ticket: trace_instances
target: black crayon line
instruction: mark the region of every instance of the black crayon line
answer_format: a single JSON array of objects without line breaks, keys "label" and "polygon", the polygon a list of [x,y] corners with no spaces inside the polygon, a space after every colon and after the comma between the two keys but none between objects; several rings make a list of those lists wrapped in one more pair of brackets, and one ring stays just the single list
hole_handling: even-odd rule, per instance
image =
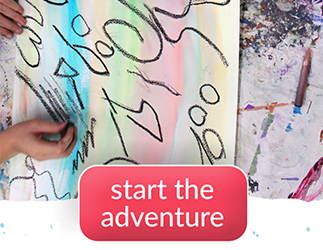
[{"label": "black crayon line", "polygon": [[59,122],[59,120],[57,116],[41,95],[36,89],[30,78],[29,78],[20,70],[16,67],[15,68],[15,72],[16,76],[24,82],[34,93],[38,98],[45,108],[48,113],[55,122]]},{"label": "black crayon line", "polygon": [[[77,44],[71,45],[62,34],[58,28],[54,25],[52,26],[61,38],[66,44],[69,47],[77,53],[80,57],[91,72],[95,74],[102,75],[110,75],[109,71],[104,63],[99,56],[97,56],[95,52],[88,48],[84,46],[80,45],[75,45]],[[104,68],[106,70],[99,72],[101,71],[98,71],[93,68],[92,67],[84,57],[81,52],[80,52],[75,48],[80,48],[85,49],[91,52],[94,57],[98,59],[101,64]]]},{"label": "black crayon line", "polygon": [[198,2],[200,1],[196,1],[193,3],[190,4],[193,5],[202,5],[207,4],[223,6],[227,5],[232,1],[230,0],[226,0],[222,2],[209,1],[201,0],[203,1]]},{"label": "black crayon line", "polygon": [[[213,159],[216,160],[218,160],[222,158],[226,158],[226,155],[223,142],[220,136],[215,130],[211,129],[205,129],[202,133],[202,140],[195,130],[191,127],[190,128],[197,142],[199,149],[200,153],[201,163],[204,164],[203,154],[202,149],[203,149],[211,165],[212,164],[213,166],[214,162]],[[217,138],[221,146],[221,151],[219,155],[220,156],[215,156],[210,148],[206,139],[206,134],[207,132],[211,132],[216,135]]]},{"label": "black crayon line", "polygon": [[[146,8],[150,13],[151,17],[163,35],[166,40],[167,41],[175,44],[179,42],[181,40],[183,35],[185,31],[191,31],[195,33],[199,36],[205,41],[216,51],[220,58],[223,64],[228,68],[229,64],[226,58],[219,48],[209,38],[200,31],[197,29],[193,27],[186,27],[182,30],[181,31],[177,39],[171,39],[167,34],[165,30],[159,21],[154,11],[158,11],[161,12],[161,9],[157,8],[157,9],[152,8],[154,9],[149,8],[145,3],[144,5]],[[189,9],[184,14],[186,15]],[[175,18],[179,18],[181,17],[177,17]]]},{"label": "black crayon line", "polygon": [[[196,2],[192,3],[192,0],[190,0],[188,4],[185,6],[183,11],[182,14],[178,14],[172,13],[166,10],[162,9],[158,7],[153,7],[152,9],[156,12],[170,17],[174,19],[179,19],[183,18],[189,13],[191,6],[195,5],[210,4],[224,6],[230,3],[230,0],[226,0],[222,2],[221,3],[212,1]],[[148,7],[147,5],[146,9]]]},{"label": "black crayon line", "polygon": [[[215,87],[211,84],[206,83],[201,86],[199,90],[199,94],[201,99],[202,100],[207,104],[214,105],[220,102],[220,96]],[[211,87],[215,93],[217,97],[217,100],[213,102],[210,101],[206,99],[206,98],[203,93],[202,89],[208,86]]]},{"label": "black crayon line", "polygon": [[136,27],[129,23],[125,21],[118,19],[111,19],[106,22],[102,27],[105,34],[110,41],[123,55],[131,60],[141,63],[148,63],[156,61],[161,57],[163,50],[164,44],[163,46],[163,41],[162,37],[158,28],[151,19],[147,17],[137,8],[133,5],[124,0],[116,0],[125,6],[134,13],[141,19],[149,25],[154,31],[158,38],[159,42],[159,49],[160,47],[158,54],[152,59],[146,59],[148,60],[141,59],[129,53],[123,49],[120,45],[116,43],[106,30],[106,26],[110,24],[110,23],[114,23],[124,25],[136,31],[137,35],[139,34],[139,38],[143,43],[143,39]]},{"label": "black crayon line", "polygon": [[[63,195],[64,196],[59,197],[57,194],[56,189],[54,184],[54,180],[52,174],[47,170],[39,174],[36,171],[35,173],[39,176],[41,176],[45,174],[48,174],[50,179],[53,192],[56,199],[61,200],[65,198],[65,196],[66,196],[70,197],[68,199],[72,198],[71,197],[71,194],[68,192]],[[36,190],[36,184],[35,186],[35,192]],[[48,196],[47,199],[48,201]]]},{"label": "black crayon line", "polygon": [[76,96],[80,106],[83,111],[85,108],[79,92],[77,88],[76,83],[74,79],[75,78],[70,78],[72,81],[72,86],[74,90],[74,92]]},{"label": "black crayon line", "polygon": [[[172,13],[168,11],[155,6],[155,7],[152,8],[152,10],[163,15],[170,17],[174,19],[180,19],[185,17],[189,12],[192,5],[192,3],[191,5],[192,0],[190,0],[189,4],[185,6],[183,12],[180,14],[178,14]],[[144,4],[144,5],[146,9],[151,9],[147,6],[149,5]]]},{"label": "black crayon line", "polygon": [[65,111],[63,109],[60,104],[50,91],[47,91],[49,98],[53,101],[53,105],[55,105],[59,113],[60,114],[64,117],[63,118],[62,120],[64,121],[69,120],[69,115],[67,115]]},{"label": "black crayon line", "polygon": [[[64,78],[75,77],[79,75],[79,72],[67,63],[64,57],[61,57],[53,74],[56,76]],[[69,74],[69,75],[64,71],[65,74],[63,74],[59,73],[61,66],[62,68],[63,63],[73,72],[75,73],[73,75]]]},{"label": "black crayon line", "polygon": [[56,107],[55,103],[54,103],[49,94],[43,87],[40,83],[39,86],[45,96],[48,100],[57,116],[58,117],[63,121],[64,121],[64,119],[60,112],[59,111]]},{"label": "black crayon line", "polygon": [[58,88],[53,88],[53,87],[48,80],[44,77],[44,79],[50,88],[51,88],[55,95],[58,99],[58,102],[56,99],[52,94],[50,91],[49,93],[52,97],[55,103],[61,112],[62,115],[64,116],[65,120],[70,120],[70,115],[68,113],[68,108],[60,93],[59,92]]},{"label": "black crayon line", "polygon": [[63,92],[64,92],[60,85],[50,73],[50,76],[53,81],[63,94]]},{"label": "black crayon line", "polygon": [[[115,52],[113,47],[108,45],[108,44],[100,40],[99,40],[95,43],[95,47],[97,51],[101,56],[105,58],[109,58],[113,56]],[[101,44],[107,48],[111,50],[111,54],[105,54],[101,52],[98,45]]]},{"label": "black crayon line", "polygon": [[65,100],[63,99],[66,99],[62,97],[61,92],[62,94],[64,93],[62,89],[58,83],[57,82],[51,74],[50,76],[51,78],[58,88],[54,88],[50,85],[48,81],[46,80],[51,88],[52,88],[55,94],[62,105],[64,109],[65,111],[66,109],[67,115],[67,120],[70,120],[70,114],[68,112],[69,108],[68,108]]},{"label": "black crayon line", "polygon": [[[192,122],[197,126],[201,126],[205,124],[207,115],[208,115],[207,111],[202,107],[198,105],[194,105],[190,107],[188,111],[189,116]],[[193,119],[192,113],[193,109],[196,109],[197,108],[199,109],[204,113],[202,122],[198,123]]]},{"label": "black crayon line", "polygon": [[146,105],[151,109],[154,114],[156,121],[158,129],[159,134],[158,136],[154,134],[154,133],[144,126],[138,122],[133,118],[131,116],[127,115],[128,120],[129,119],[135,124],[147,132],[153,137],[158,140],[158,141],[163,142],[163,138],[161,126],[158,115],[154,108],[146,101],[142,99],[140,105],[139,109],[137,110],[131,108],[116,102],[110,99],[109,98],[105,90],[102,88],[103,91],[106,96],[107,97],[102,99],[107,100],[108,100],[111,106],[114,104],[123,109],[129,111],[133,113],[141,114],[143,111],[144,105]]},{"label": "black crayon line", "polygon": [[[154,138],[158,140],[159,142],[163,142],[163,137],[161,129],[161,126],[158,119],[156,120],[158,128],[159,136],[156,135],[146,127],[141,124],[138,122],[133,118],[131,116],[127,115],[127,119],[128,118],[135,124],[144,130],[148,133]],[[155,115],[156,117],[157,115],[154,110],[153,111]]]},{"label": "black crayon line", "polygon": [[42,40],[40,36],[32,29],[28,26],[22,26],[23,29],[26,29],[30,31],[36,36],[39,41],[38,42],[33,39],[29,37],[29,41],[31,42],[35,49],[37,53],[37,62],[34,64],[33,64],[29,62],[27,57],[24,54],[18,43],[19,42],[16,42],[16,46],[24,62],[30,67],[35,68],[39,66],[40,64],[41,58],[40,54],[39,49],[36,44],[40,45],[42,44]]},{"label": "black crayon line", "polygon": [[113,111],[110,111],[110,115],[112,119],[118,134],[120,141],[121,144],[123,149],[124,153],[126,156],[127,157],[129,156],[126,149],[124,141],[122,136],[121,131],[112,112]]},{"label": "black crayon line", "polygon": [[139,163],[134,160],[129,158],[119,157],[116,157],[112,158],[108,160],[104,163],[103,164],[103,165],[107,165],[115,161],[125,161],[131,163],[135,165],[139,165]]},{"label": "black crayon line", "polygon": [[71,108],[73,111],[73,112],[77,114],[84,126],[87,126],[85,121],[84,120],[83,115],[80,110],[78,106],[68,93],[66,90],[65,94],[67,97],[69,101],[72,105]]},{"label": "black crayon line", "polygon": [[[56,199],[61,200],[66,196],[68,195],[70,200],[71,196],[69,192],[65,193],[63,196],[59,197],[57,194],[55,186],[53,177],[51,173],[47,170],[39,174],[36,170],[34,166],[34,164],[31,157],[30,156],[26,156],[25,161],[25,167],[29,170],[33,172],[31,176],[27,177],[28,176],[17,176],[11,179],[11,180],[9,183],[9,188],[10,188],[13,182],[19,180],[33,180],[34,194],[35,199],[40,199],[44,197],[48,202],[49,199],[47,195],[45,195],[37,196],[37,187],[35,178],[35,175],[40,176],[41,176],[44,174],[48,174],[50,179],[52,190]],[[31,164],[29,165],[27,159],[28,161],[28,158]]]},{"label": "black crayon line", "polygon": [[89,140],[91,143],[92,148],[95,148],[94,133],[94,128],[96,124],[96,120],[95,118],[91,118],[91,122],[90,129],[89,129],[86,131],[81,144],[82,144],[81,153],[80,150],[77,150],[75,158],[73,161],[72,175],[73,173],[74,175],[75,171],[78,171],[79,162],[79,158],[82,163],[83,164],[88,156],[89,148]]},{"label": "black crayon line", "polygon": [[106,97],[102,99],[107,100],[111,108],[116,115],[117,113],[117,112],[114,107],[113,104],[106,91],[103,87],[102,90],[105,96]]},{"label": "black crayon line", "polygon": [[61,6],[64,5],[68,3],[68,0],[63,1],[65,2],[59,3],[61,2],[56,2],[48,0],[43,0],[46,2],[50,4],[55,5]]},{"label": "black crayon line", "polygon": [[[218,160],[222,158],[226,158],[226,155],[224,145],[222,139],[219,134],[214,129],[208,128],[202,132],[202,136],[205,146],[206,144],[209,151],[209,153],[213,159]],[[221,146],[221,150],[219,156],[215,156],[209,146],[206,138],[206,134],[207,132],[211,132],[212,133],[217,137],[218,141],[219,142]]]},{"label": "black crayon line", "polygon": [[[73,31],[79,36],[81,37],[85,37],[86,35],[90,34],[91,30],[88,24],[84,18],[81,14],[79,14],[75,16],[72,20],[71,26]],[[83,34],[81,34],[76,31],[74,23],[75,23],[76,18],[78,18],[79,16],[85,25],[87,29],[87,31]]]},{"label": "black crayon line", "polygon": [[146,78],[140,70],[136,67],[139,72],[140,73],[133,71],[127,70],[128,73],[137,75],[138,76],[145,82],[152,85],[160,86],[166,89],[171,93],[176,96],[180,96],[181,94],[175,89],[170,85],[165,83],[166,82],[158,81],[151,80],[147,78]]},{"label": "black crayon line", "polygon": [[[204,158],[203,154],[202,147],[203,144],[201,139],[195,130],[191,127],[190,128],[197,142],[198,148],[199,148],[200,156],[201,164],[204,165]],[[208,154],[207,156],[210,162],[210,164],[213,164],[213,161],[209,158]]]},{"label": "black crayon line", "polygon": [[43,27],[44,23],[44,19],[42,14],[38,8],[33,4],[30,1],[26,0],[25,0],[29,5],[33,7],[40,16],[40,20],[41,18],[40,22],[33,17],[31,16],[26,15],[22,17],[26,18],[24,19],[30,19],[34,21],[39,25]]}]

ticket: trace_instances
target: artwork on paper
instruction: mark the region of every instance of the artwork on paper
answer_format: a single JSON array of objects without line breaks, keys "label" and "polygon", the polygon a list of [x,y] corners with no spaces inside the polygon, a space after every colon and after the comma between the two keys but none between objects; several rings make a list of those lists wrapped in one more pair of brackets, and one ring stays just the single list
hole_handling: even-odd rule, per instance
[{"label": "artwork on paper", "polygon": [[82,0],[46,0],[42,1],[24,0],[22,4],[25,10],[27,21],[23,34],[17,38],[13,115],[14,123],[36,118],[55,122],[70,121],[78,128],[78,141],[72,154],[67,158],[40,162],[26,155],[19,155],[11,160],[9,200],[60,200],[76,198],[78,179],[83,170],[91,165],[168,164],[192,164],[197,165],[234,164],[238,75],[239,1],[167,0],[163,1],[151,0],[128,1],[124,0],[98,1]]}]

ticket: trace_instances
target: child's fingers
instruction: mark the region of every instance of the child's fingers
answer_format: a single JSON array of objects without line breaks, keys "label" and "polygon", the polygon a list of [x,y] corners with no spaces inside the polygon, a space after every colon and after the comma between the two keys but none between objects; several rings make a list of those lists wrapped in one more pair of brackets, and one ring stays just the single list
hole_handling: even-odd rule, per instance
[{"label": "child's fingers", "polygon": [[59,141],[50,141],[42,139],[34,143],[33,152],[30,152],[29,155],[34,158],[41,161],[51,159],[59,158],[63,158],[69,156],[72,152],[76,144],[77,140],[76,128],[75,130],[74,127],[70,127],[67,132],[65,136]]},{"label": "child's fingers", "polygon": [[64,130],[67,124],[67,122],[58,123],[56,122],[52,122],[35,119],[36,120],[28,121],[27,121],[31,127],[32,131],[30,132],[35,133],[50,133],[52,134],[59,133]]},{"label": "child's fingers", "polygon": [[10,8],[6,6],[0,4],[0,13],[4,16],[8,18],[9,20],[14,21],[20,24],[20,25],[24,25],[26,24],[26,20],[21,14]]},{"label": "child's fingers", "polygon": [[62,146],[64,150],[62,151],[66,151],[66,150],[73,141],[74,139],[74,132],[75,128],[73,127],[69,127],[66,132],[66,133],[61,139],[58,143],[60,143]]},{"label": "child's fingers", "polygon": [[9,20],[9,19],[2,15],[0,15],[0,26],[4,29],[6,29],[12,32],[17,34],[21,34],[23,31],[24,30],[20,27],[14,22]]},{"label": "child's fingers", "polygon": [[21,15],[24,11],[24,10],[21,5],[20,5],[16,2],[12,0],[0,0],[0,13],[2,9],[1,5],[4,6],[5,6],[11,9],[16,12],[20,13]]},{"label": "child's fingers", "polygon": [[8,39],[12,39],[13,37],[13,33],[8,30],[4,28],[0,27],[0,35],[1,35],[7,38]]},{"label": "child's fingers", "polygon": [[72,141],[67,148],[63,154],[62,157],[66,157],[71,154],[77,142],[77,128],[74,128],[73,132],[74,132],[73,136],[73,140]]}]

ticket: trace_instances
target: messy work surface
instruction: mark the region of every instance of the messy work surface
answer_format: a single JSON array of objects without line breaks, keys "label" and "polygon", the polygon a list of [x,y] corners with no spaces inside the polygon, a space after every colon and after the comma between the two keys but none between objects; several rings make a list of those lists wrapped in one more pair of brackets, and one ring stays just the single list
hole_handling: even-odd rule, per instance
[{"label": "messy work surface", "polygon": [[[258,197],[271,198],[296,198],[308,201],[321,198],[322,186],[321,172],[323,151],[323,104],[323,85],[322,74],[323,52],[322,27],[323,18],[322,1],[265,0],[261,1],[247,1],[241,1],[240,82],[238,120],[238,130],[236,164],[245,171],[249,179],[250,195]],[[301,70],[306,51],[309,47],[312,52],[310,67],[302,106],[297,108],[294,104]]]}]

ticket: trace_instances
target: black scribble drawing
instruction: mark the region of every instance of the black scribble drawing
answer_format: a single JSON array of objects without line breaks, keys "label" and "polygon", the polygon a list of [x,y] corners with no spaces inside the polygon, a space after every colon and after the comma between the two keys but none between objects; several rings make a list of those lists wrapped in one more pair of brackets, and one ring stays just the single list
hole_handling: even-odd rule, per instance
[{"label": "black scribble drawing", "polygon": [[14,182],[22,180],[26,181],[30,180],[33,184],[33,193],[34,197],[36,200],[44,198],[45,198],[47,202],[49,199],[48,194],[37,194],[43,192],[37,190],[37,183],[36,178],[45,175],[48,177],[49,183],[48,187],[51,187],[52,192],[54,196],[57,200],[67,199],[71,199],[71,194],[68,192],[64,194],[61,196],[58,195],[55,187],[54,180],[50,171],[43,171],[42,173],[38,173],[35,168],[32,158],[28,156],[26,156],[25,161],[25,166],[30,172],[31,170],[31,175],[29,176],[17,176],[11,179],[9,183],[9,187],[12,187],[11,186]]}]

